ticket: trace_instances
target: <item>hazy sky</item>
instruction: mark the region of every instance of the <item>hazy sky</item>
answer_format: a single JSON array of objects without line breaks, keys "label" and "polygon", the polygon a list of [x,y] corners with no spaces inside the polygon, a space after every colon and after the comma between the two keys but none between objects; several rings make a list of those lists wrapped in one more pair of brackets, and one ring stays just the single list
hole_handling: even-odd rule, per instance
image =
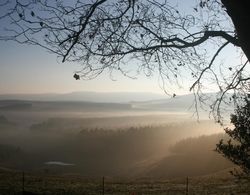
[{"label": "hazy sky", "polygon": [[[105,73],[97,78],[89,81],[81,80],[76,81],[73,77],[74,72],[80,69],[78,64],[68,63],[61,63],[61,59],[57,59],[54,54],[50,54],[41,48],[33,46],[21,45],[14,42],[2,42],[0,44],[0,94],[13,93],[65,93],[75,91],[98,91],[107,92],[130,91],[143,92],[164,93],[160,87],[158,81],[157,76],[148,78],[143,75],[138,78],[139,79],[134,80],[121,76],[114,75],[115,81],[114,81],[109,78],[109,74]],[[184,90],[176,89],[174,92],[178,94],[188,93],[188,86]],[[185,84],[190,86],[187,80]]]},{"label": "hazy sky", "polygon": [[[6,42],[0,41],[0,94],[13,93],[65,93],[75,91],[101,91],[105,92],[122,91],[150,92],[163,94],[164,92],[160,87],[158,81],[158,77],[148,78],[142,75],[137,79],[133,80],[120,75],[118,76],[114,75],[115,81],[111,80],[108,73],[104,73],[96,79],[87,81],[83,80],[75,80],[73,77],[74,72],[80,69],[78,64],[68,63],[61,63],[61,59],[59,59],[53,54],[49,54],[48,52],[41,48],[33,46],[21,45],[14,42]],[[189,91],[180,91],[176,88],[175,93],[186,93]],[[3,27],[7,24],[0,23]]]},{"label": "hazy sky", "polygon": [[143,76],[135,80],[124,77],[115,78],[116,81],[111,80],[108,74],[105,73],[96,79],[92,80],[75,80],[73,77],[74,71],[79,70],[79,64],[67,63],[68,62],[63,63],[53,54],[47,52],[39,47],[20,45],[14,42],[1,42],[0,47],[0,94],[9,93],[62,93],[74,91],[146,91],[150,92],[163,93],[159,86],[156,78],[146,78]]}]

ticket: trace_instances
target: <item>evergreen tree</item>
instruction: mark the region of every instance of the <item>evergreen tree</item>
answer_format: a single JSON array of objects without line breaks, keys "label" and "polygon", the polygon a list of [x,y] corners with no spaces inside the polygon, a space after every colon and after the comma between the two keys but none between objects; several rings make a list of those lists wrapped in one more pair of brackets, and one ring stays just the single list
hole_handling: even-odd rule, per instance
[{"label": "evergreen tree", "polygon": [[231,138],[226,142],[224,140],[220,140],[220,141],[217,145],[216,150],[232,162],[240,167],[241,169],[240,171],[236,169],[234,171],[230,172],[235,176],[242,178],[249,178],[250,172],[250,100],[247,98],[245,98],[243,103],[245,104],[241,105],[238,105],[235,110],[235,114],[231,114],[231,122],[234,126],[234,129],[228,128],[225,129],[226,134]]}]

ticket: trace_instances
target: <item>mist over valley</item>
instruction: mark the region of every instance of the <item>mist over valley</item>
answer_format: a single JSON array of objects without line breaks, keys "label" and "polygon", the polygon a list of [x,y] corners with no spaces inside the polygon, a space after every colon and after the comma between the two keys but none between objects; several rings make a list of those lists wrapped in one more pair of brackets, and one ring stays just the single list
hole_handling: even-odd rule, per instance
[{"label": "mist over valley", "polygon": [[[191,95],[175,98],[168,98],[160,100],[134,101],[120,103],[114,102],[67,101],[7,100],[0,100],[0,166],[9,169],[55,174],[78,174],[88,177],[99,177],[103,176],[137,178],[147,177],[152,178],[173,178],[189,176],[199,176],[218,172],[234,166],[214,151],[216,143],[223,137],[223,129],[212,120],[202,117],[199,121],[193,115],[193,111],[189,109],[191,102]],[[184,150],[180,148],[189,148],[189,150]]]}]

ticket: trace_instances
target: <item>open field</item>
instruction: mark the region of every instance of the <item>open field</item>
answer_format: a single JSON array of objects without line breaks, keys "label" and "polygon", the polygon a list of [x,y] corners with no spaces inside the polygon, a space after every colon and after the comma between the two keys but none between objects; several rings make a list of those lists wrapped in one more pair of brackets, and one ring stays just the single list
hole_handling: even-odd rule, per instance
[{"label": "open field", "polygon": [[188,177],[188,190],[187,187],[187,177],[167,180],[155,180],[148,178],[134,179],[122,178],[116,178],[104,177],[104,184],[102,177],[98,178],[85,178],[81,176],[73,175],[64,175],[64,176],[28,173],[24,174],[24,181],[22,172],[0,170],[0,195],[21,193],[24,187],[24,190],[38,194],[46,194],[50,195],[63,194],[85,194],[89,195],[102,194],[104,189],[104,194],[120,194],[143,195],[154,194],[183,195],[187,193],[191,195],[196,194],[198,195],[203,194],[234,195],[243,194],[250,194],[249,183],[238,183],[226,172],[222,172],[218,174],[199,177]]}]

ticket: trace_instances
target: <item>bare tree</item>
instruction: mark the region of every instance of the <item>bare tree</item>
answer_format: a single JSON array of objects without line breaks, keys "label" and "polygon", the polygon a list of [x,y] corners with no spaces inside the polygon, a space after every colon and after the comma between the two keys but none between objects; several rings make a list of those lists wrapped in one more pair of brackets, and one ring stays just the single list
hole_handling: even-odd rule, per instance
[{"label": "bare tree", "polygon": [[[204,103],[208,97],[203,93],[209,84],[216,85],[218,93],[216,98],[210,106],[217,119],[221,118],[220,109],[223,102],[227,103],[234,100],[237,95],[246,92],[245,87],[247,82],[250,78],[247,69],[248,61],[250,57],[250,34],[249,30],[250,16],[249,12],[250,4],[247,0],[238,1],[234,0],[209,0],[189,1],[192,5],[188,8],[183,8],[183,2],[179,1],[155,0],[78,0],[70,1],[58,0],[54,1],[44,0],[7,0],[0,5],[5,12],[0,17],[1,24],[7,24],[1,31],[0,40],[13,40],[23,44],[38,45],[61,57],[62,61],[74,61],[82,64],[82,69],[76,72],[74,78],[93,79],[106,70],[112,73],[117,71],[128,77],[134,78],[143,71],[147,77],[158,73],[160,85],[168,94],[176,95],[172,85],[180,86],[188,79],[192,82],[190,89],[200,101],[195,101],[195,105]],[[242,60],[237,64],[222,64],[218,59],[226,47],[240,48]],[[230,98],[224,98],[229,91],[235,92]]]}]

